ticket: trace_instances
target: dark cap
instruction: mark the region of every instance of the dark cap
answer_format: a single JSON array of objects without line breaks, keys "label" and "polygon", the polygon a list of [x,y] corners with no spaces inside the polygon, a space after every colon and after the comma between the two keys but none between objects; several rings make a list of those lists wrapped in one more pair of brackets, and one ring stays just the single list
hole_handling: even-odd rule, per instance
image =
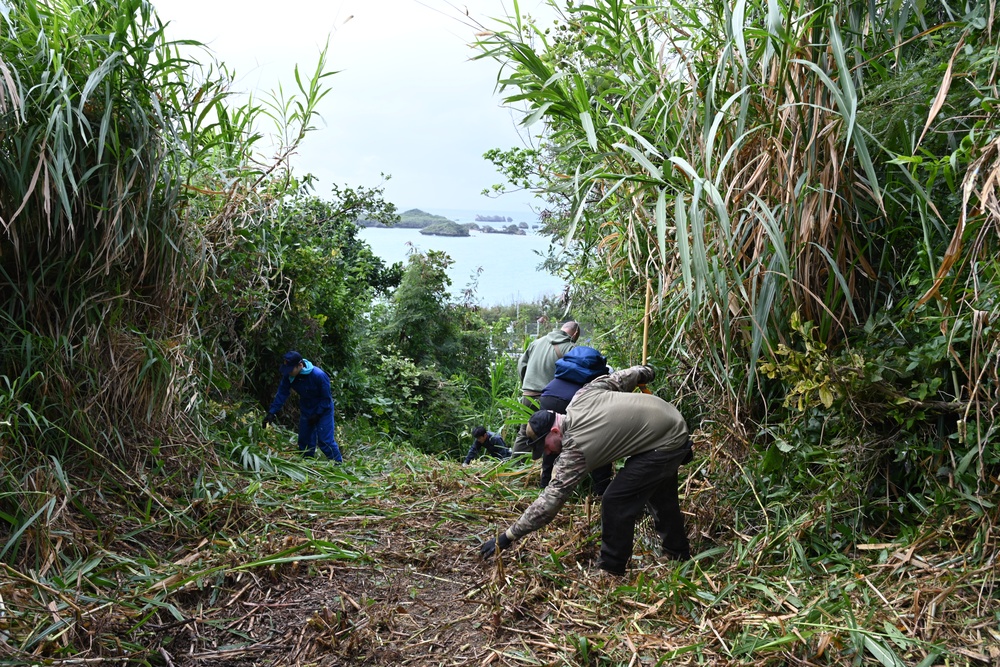
[{"label": "dark cap", "polygon": [[532,456],[533,460],[539,459],[544,452],[544,444],[545,439],[555,422],[556,416],[555,412],[548,410],[540,410],[535,412],[529,420],[527,428],[527,434],[530,440],[529,445],[532,451]]},{"label": "dark cap", "polygon": [[283,358],[283,363],[280,369],[281,374],[285,376],[289,375],[303,360],[302,355],[298,352],[293,350],[286,353]]}]

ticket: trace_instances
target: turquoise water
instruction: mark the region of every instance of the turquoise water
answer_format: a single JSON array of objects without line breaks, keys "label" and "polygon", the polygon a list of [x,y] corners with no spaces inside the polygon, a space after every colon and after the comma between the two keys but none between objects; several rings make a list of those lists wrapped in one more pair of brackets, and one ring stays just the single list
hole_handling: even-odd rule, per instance
[{"label": "turquoise water", "polygon": [[537,301],[541,296],[559,294],[564,286],[563,281],[539,269],[549,245],[548,239],[532,234],[521,236],[472,232],[470,237],[442,237],[421,235],[418,229],[364,228],[358,235],[369,244],[375,254],[386,262],[405,261],[408,254],[414,249],[424,252],[434,250],[446,252],[454,261],[448,272],[452,282],[449,292],[457,299],[465,288],[477,279],[476,302],[481,306],[504,305]]}]

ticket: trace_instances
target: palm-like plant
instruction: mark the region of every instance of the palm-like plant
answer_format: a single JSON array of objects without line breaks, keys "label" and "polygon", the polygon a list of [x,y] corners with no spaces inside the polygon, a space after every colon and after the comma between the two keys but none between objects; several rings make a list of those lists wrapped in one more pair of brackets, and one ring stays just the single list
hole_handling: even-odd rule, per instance
[{"label": "palm-like plant", "polygon": [[[516,14],[479,38],[481,53],[503,64],[499,82],[508,103],[526,106],[525,124],[543,121],[539,187],[569,199],[559,234],[597,249],[616,288],[607,296],[640,302],[647,278],[655,281],[654,356],[686,356],[711,382],[715,402],[726,406],[730,423],[747,424],[749,402],[771,390],[756,372],[762,362],[780,368],[785,349],[795,344],[795,322],[812,321],[811,337],[834,350],[863,343],[862,325],[906,316],[906,309],[941,295],[938,311],[920,315],[955,331],[967,325],[972,311],[957,317],[958,303],[973,303],[963,285],[996,279],[980,262],[996,247],[995,234],[982,221],[996,210],[968,208],[980,230],[974,256],[962,263],[962,240],[970,234],[957,219],[961,168],[978,157],[988,162],[974,177],[991,192],[989,138],[975,127],[989,128],[996,115],[989,91],[995,83],[997,34],[982,6],[959,18],[942,5],[917,10],[897,3],[783,3],[751,0],[698,2],[602,0],[580,6],[552,1],[562,20],[556,31],[544,30]],[[962,363],[942,400],[996,399],[996,389],[972,378]],[[813,388],[817,406],[844,397],[845,383],[832,376]],[[919,83],[926,94],[917,106],[892,87],[902,79]],[[981,344],[971,367],[996,369],[996,348]],[[983,111],[969,118],[961,108],[976,100]],[[956,86],[956,67],[966,77]]]}]

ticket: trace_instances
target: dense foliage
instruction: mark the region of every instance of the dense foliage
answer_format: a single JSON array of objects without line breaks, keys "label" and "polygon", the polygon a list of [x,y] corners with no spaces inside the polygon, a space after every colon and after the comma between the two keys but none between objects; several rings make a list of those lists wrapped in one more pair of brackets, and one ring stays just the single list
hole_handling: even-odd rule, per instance
[{"label": "dense foliage", "polygon": [[645,284],[654,284],[651,358],[676,371],[672,397],[684,396],[687,415],[703,415],[713,435],[751,445],[755,454],[742,457],[773,485],[807,489],[856,510],[848,523],[853,531],[934,518],[923,499],[947,487],[976,514],[990,508],[999,460],[992,447],[998,407],[997,236],[997,24],[984,3],[972,4],[961,17],[943,3],[914,8],[896,3],[656,2],[604,0],[584,5],[550,2],[561,18],[550,28],[516,15],[481,39],[480,48],[503,65],[500,82],[510,103],[525,106],[525,124],[540,130],[538,148],[488,153],[514,184],[544,190],[553,204],[546,231],[577,247],[565,270],[574,275],[575,292],[614,305],[604,313],[608,328],[640,329]]},{"label": "dense foliage", "polygon": [[[410,506],[386,511],[386,489],[408,502],[461,489],[464,505],[435,514],[433,531],[456,517],[487,535],[500,505],[509,520],[533,497],[533,470],[511,462],[467,476],[451,471],[478,423],[509,436],[524,418],[513,363],[529,339],[572,317],[617,367],[649,358],[661,371],[655,388],[682,408],[700,445],[684,486],[699,556],[693,564],[665,567],[612,603],[640,607],[617,627],[651,643],[613,652],[606,637],[569,634],[544,649],[568,664],[694,657],[735,663],[874,662],[894,666],[919,655],[928,666],[949,650],[931,627],[947,623],[981,662],[996,591],[998,356],[1000,126],[997,109],[998,25],[991,6],[970,2],[960,16],[948,3],[598,0],[586,5],[550,2],[561,18],[549,29],[516,15],[480,34],[479,48],[502,64],[501,88],[539,134],[537,147],[488,153],[514,185],[543,191],[552,206],[542,222],[556,249],[545,264],[572,284],[559,298],[512,308],[478,309],[473,287],[452,295],[446,254],[412,253],[405,265],[386,267],[358,237],[358,219],[393,225],[399,218],[379,187],[336,187],[320,196],[289,160],[311,130],[330,75],[322,52],[314,71],[295,73],[296,93],[257,100],[230,96],[231,73],[190,42],[169,43],[151,4],[142,0],[0,0],[0,656],[20,664],[57,658],[158,660],[205,608],[220,614],[252,585],[308,562],[361,562],[369,543],[385,540],[378,556],[424,567],[436,554],[401,553],[363,517],[390,518],[414,532]],[[258,429],[261,409],[275,391],[279,355],[293,346],[331,374],[348,469],[318,470],[293,456],[289,429]],[[552,528],[560,545],[498,574],[488,598],[496,618],[539,608],[553,581],[576,592],[594,533],[590,500],[579,499],[576,515]],[[325,609],[305,624],[347,661],[362,655],[366,628],[349,621],[343,597],[341,617]],[[700,633],[723,606],[728,616],[712,635],[664,651],[656,637],[678,633],[675,617],[697,618]],[[315,515],[339,516],[357,544],[335,543],[312,534]],[[910,578],[897,598],[869,588],[892,585],[889,559]],[[454,563],[467,556],[469,530],[448,529]],[[275,136],[276,154],[263,159],[255,148],[266,132]],[[855,552],[878,552],[879,564],[858,564]],[[940,556],[933,567],[913,555],[923,548]],[[225,638],[240,618],[212,625]],[[913,581],[929,567],[932,591]]]}]

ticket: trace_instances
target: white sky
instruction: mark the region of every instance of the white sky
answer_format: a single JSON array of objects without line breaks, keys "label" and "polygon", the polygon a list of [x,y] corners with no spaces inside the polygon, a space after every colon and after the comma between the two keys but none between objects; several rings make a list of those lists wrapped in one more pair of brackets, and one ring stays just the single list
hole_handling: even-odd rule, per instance
[{"label": "white sky", "polygon": [[[458,20],[467,8],[470,17],[489,27],[496,25],[492,18],[506,18],[511,0],[297,0],[152,0],[172,39],[195,39],[208,45],[217,59],[236,71],[238,91],[270,92],[280,82],[287,93],[295,90],[294,66],[305,74],[314,71],[319,52],[329,36],[328,68],[340,72],[325,80],[331,91],[322,103],[319,128],[308,136],[294,163],[297,172],[317,175],[317,195],[327,196],[331,184],[373,187],[382,183],[381,172],[393,176],[385,185],[385,197],[402,209],[468,209],[485,212],[526,210],[533,200],[529,193],[519,192],[492,198],[481,196],[481,190],[504,180],[482,156],[487,149],[524,146],[527,133],[516,125],[521,115],[502,108],[494,91],[499,65],[493,60],[470,61],[475,30]],[[547,15],[543,0],[520,0],[521,13]]]}]

